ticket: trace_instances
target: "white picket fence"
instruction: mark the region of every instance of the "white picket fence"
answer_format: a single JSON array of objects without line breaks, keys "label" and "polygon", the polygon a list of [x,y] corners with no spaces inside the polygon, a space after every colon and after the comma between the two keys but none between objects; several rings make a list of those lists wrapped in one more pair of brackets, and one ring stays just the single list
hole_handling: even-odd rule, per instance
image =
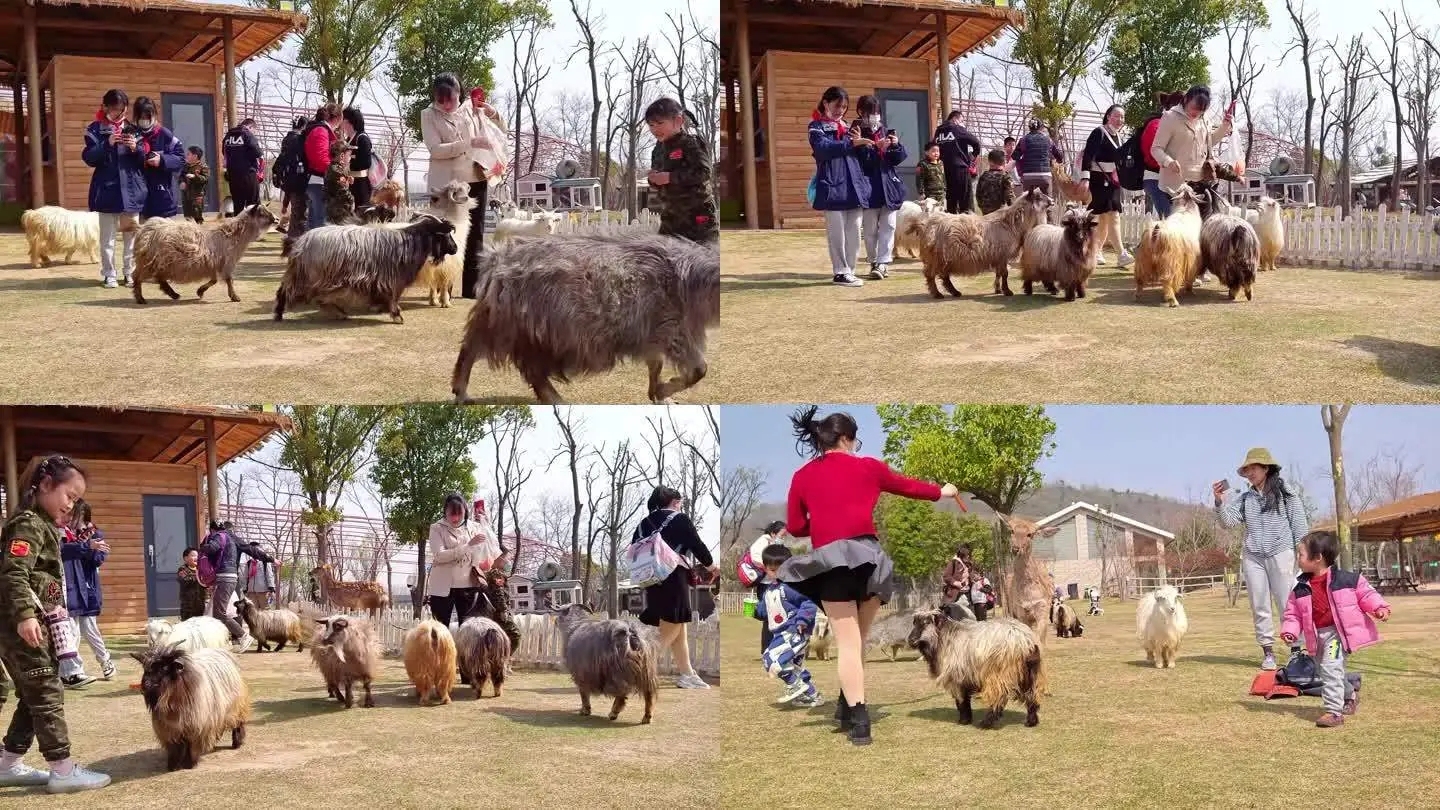
[{"label": "white picket fence", "polygon": [[[563,637],[553,614],[545,615],[544,632],[526,632],[527,628],[522,624],[520,648],[512,653],[512,660],[517,667],[563,668]],[[720,643],[718,621],[692,621],[689,630],[689,643],[692,665],[697,672],[703,675],[716,676],[720,675]],[[410,607],[390,607],[381,611],[375,626],[377,635],[386,654],[399,654],[403,647],[404,636],[417,622]],[[325,615],[342,614],[369,618],[369,611],[340,611],[307,602],[299,604],[301,612]],[[667,648],[659,653],[658,667],[661,674],[672,675],[680,674]],[[641,630],[654,643],[658,643],[658,630],[642,625]],[[428,606],[421,609],[421,620],[432,618]],[[629,613],[620,615],[623,620],[635,621]]]},{"label": "white picket fence", "polygon": [[[616,233],[631,230],[658,231],[660,222],[658,214],[646,209],[640,211],[638,215],[632,218],[628,211],[613,211],[609,210],[564,212],[557,226],[557,233],[570,234]],[[493,211],[487,214],[486,225],[487,232],[493,231],[498,215]]]},{"label": "white picket fence", "polygon": [[[1347,218],[1343,216],[1341,208],[1286,209],[1281,213],[1285,223],[1285,245],[1280,258],[1281,265],[1335,267],[1365,269],[1440,270],[1440,234],[1436,233],[1437,221],[1435,216],[1411,212],[1391,213],[1382,207],[1376,211],[1357,211]],[[1121,218],[1122,240],[1129,245],[1136,244],[1152,219],[1145,211],[1143,201],[1133,200],[1126,203]]]}]

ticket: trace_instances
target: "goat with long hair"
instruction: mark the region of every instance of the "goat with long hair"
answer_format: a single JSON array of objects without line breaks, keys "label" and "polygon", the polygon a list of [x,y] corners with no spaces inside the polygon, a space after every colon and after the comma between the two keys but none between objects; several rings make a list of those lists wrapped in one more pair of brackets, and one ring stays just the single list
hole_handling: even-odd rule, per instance
[{"label": "goat with long hair", "polygon": [[1147,286],[1158,286],[1162,288],[1164,299],[1169,307],[1178,307],[1177,293],[1190,293],[1200,270],[1200,237],[1202,222],[1198,196],[1188,186],[1183,186],[1172,195],[1171,215],[1160,221],[1151,223],[1143,233],[1136,254],[1134,269],[1137,301]]},{"label": "goat with long hair", "polygon": [[[477,203],[469,194],[469,187],[464,183],[457,180],[449,183],[444,188],[431,190],[429,208],[411,217],[412,222],[417,216],[428,215],[442,219],[454,226],[452,237],[457,245],[465,245],[470,228],[470,213]],[[430,306],[449,307],[453,296],[460,286],[464,261],[457,251],[434,261],[428,261],[422,266],[414,286],[426,292]],[[404,228],[409,223],[392,223],[387,227]]]},{"label": "goat with long hair", "polygon": [[1154,663],[1157,668],[1173,668],[1182,639],[1188,631],[1188,618],[1182,603],[1182,598],[1176,587],[1167,585],[1145,595],[1137,605],[1137,634],[1146,653],[1147,661]]},{"label": "goat with long hair", "polygon": [[1067,302],[1086,296],[1085,287],[1095,269],[1100,245],[1095,232],[1099,222],[1091,211],[1080,209],[1071,209],[1062,217],[1060,225],[1040,224],[1026,235],[1021,254],[1021,267],[1024,293],[1031,296],[1034,283],[1038,281],[1053,295],[1063,288]]},{"label": "goat with long hair", "polygon": [[1000,293],[1013,295],[1008,284],[1008,263],[1019,252],[1028,232],[1045,221],[1052,199],[1038,189],[1032,189],[1010,205],[987,215],[933,213],[909,228],[921,228],[921,256],[927,288],[933,298],[944,298],[937,287],[937,278],[951,296],[962,297],[951,280],[952,276],[968,277],[993,272]]},{"label": "goat with long hair", "polygon": [[990,709],[978,725],[983,729],[992,729],[1002,715],[1007,702],[1014,698],[1026,703],[1026,727],[1038,726],[1039,697],[1045,686],[1040,642],[1025,624],[1006,617],[977,622],[962,601],[950,607],[962,614],[961,620],[953,619],[940,609],[916,612],[908,643],[919,651],[936,683],[954,698],[960,724],[969,725],[973,719],[971,700],[976,695]]},{"label": "goat with long hair", "polygon": [[63,255],[67,265],[77,253],[83,253],[90,262],[98,261],[99,239],[99,214],[89,211],[73,211],[57,206],[43,206],[38,208],[24,211],[20,217],[20,225],[26,237],[31,267],[36,268],[50,265],[50,255]]},{"label": "goat with long hair", "polygon": [[511,641],[499,624],[490,618],[472,615],[461,624],[455,639],[460,672],[463,680],[473,685],[477,699],[483,696],[484,686],[487,681],[492,682],[496,698],[501,695],[507,667],[512,654]]},{"label": "goat with long hair", "polygon": [[135,264],[132,291],[137,304],[147,304],[142,292],[142,282],[155,281],[164,294],[174,301],[181,297],[170,284],[206,280],[195,292],[200,299],[211,287],[223,279],[231,302],[240,302],[233,283],[234,270],[247,248],[275,224],[276,218],[267,208],[258,204],[248,207],[236,216],[212,225],[203,225],[184,219],[151,218],[144,223],[135,237]]},{"label": "goat with long hair", "polygon": [[424,620],[406,632],[403,644],[403,657],[407,675],[416,688],[420,705],[425,706],[435,702],[443,705],[451,702],[451,691],[455,681],[457,662],[456,642],[447,627],[434,620]]},{"label": "goat with long hair", "polygon": [[1255,281],[1261,253],[1261,242],[1255,230],[1244,218],[1226,213],[1211,216],[1204,221],[1200,236],[1201,266],[1202,272],[1212,272],[1227,289],[1229,300],[1236,300],[1238,293],[1243,290],[1247,301],[1252,299],[1252,286]]},{"label": "goat with long hair", "polygon": [[348,708],[353,706],[353,683],[360,681],[365,693],[362,706],[370,709],[374,704],[370,686],[378,672],[380,652],[373,626],[363,618],[336,615],[318,620],[311,650],[312,660],[326,681],[327,693]]},{"label": "goat with long hair", "polygon": [[167,771],[194,768],[202,755],[211,751],[217,738],[229,730],[233,749],[244,743],[251,707],[249,689],[242,677],[235,658],[229,651],[210,648],[187,650],[166,646],[130,654],[143,666],[141,690],[151,717],[153,731],[167,755]]},{"label": "goat with long hair", "polygon": [[644,697],[645,708],[641,723],[650,724],[658,690],[657,660],[654,648],[636,626],[623,621],[593,618],[587,606],[570,605],[560,611],[559,621],[564,640],[564,663],[580,694],[582,705],[580,715],[591,715],[590,695],[598,693],[614,699],[609,719],[614,721],[624,708],[630,694],[637,693]]}]

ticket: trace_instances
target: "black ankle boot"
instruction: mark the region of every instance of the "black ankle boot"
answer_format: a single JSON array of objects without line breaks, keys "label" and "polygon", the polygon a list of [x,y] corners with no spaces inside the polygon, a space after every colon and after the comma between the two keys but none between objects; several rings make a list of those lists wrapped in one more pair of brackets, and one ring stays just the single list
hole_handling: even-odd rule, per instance
[{"label": "black ankle boot", "polygon": [[846,701],[843,691],[838,694],[837,701],[837,705],[834,717],[839,726],[834,730],[841,733],[849,731],[853,725],[852,714],[851,708]]},{"label": "black ankle boot", "polygon": [[861,703],[849,708],[850,717],[852,725],[848,733],[849,741],[856,745],[867,745],[871,743],[870,720],[866,704]]}]

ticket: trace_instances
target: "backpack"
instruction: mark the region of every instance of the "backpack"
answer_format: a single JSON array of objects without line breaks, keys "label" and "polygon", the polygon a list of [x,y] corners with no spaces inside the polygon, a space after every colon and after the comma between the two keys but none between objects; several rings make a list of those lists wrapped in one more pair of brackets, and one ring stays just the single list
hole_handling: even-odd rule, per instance
[{"label": "backpack", "polygon": [[[197,561],[197,579],[202,586],[213,587],[216,581],[217,569],[215,561],[209,555],[201,554]],[[207,536],[202,543],[209,543],[218,535],[219,548],[215,555],[216,559],[224,554],[230,540],[228,532],[221,530]]]},{"label": "backpack", "polygon": [[280,152],[272,169],[272,179],[274,186],[278,189],[285,190],[291,183],[295,176],[303,171],[301,149],[297,148],[304,143],[299,133],[288,133],[283,140]]},{"label": "backpack", "polygon": [[325,126],[324,122],[310,122],[293,142],[288,153],[282,143],[282,153],[272,173],[280,173],[282,163],[286,164],[285,169],[287,176],[283,188],[292,193],[303,193],[313,171],[305,155],[305,144],[309,136],[316,128]]},{"label": "backpack", "polygon": [[1144,175],[1147,167],[1143,158],[1142,135],[1150,122],[1148,119],[1141,127],[1134,131],[1130,137],[1121,145],[1116,163],[1117,175],[1121,188],[1131,191],[1143,191]]},{"label": "backpack", "polygon": [[754,586],[761,581],[765,575],[764,569],[752,557],[748,550],[738,559],[736,571],[738,580],[744,587],[749,588]]}]

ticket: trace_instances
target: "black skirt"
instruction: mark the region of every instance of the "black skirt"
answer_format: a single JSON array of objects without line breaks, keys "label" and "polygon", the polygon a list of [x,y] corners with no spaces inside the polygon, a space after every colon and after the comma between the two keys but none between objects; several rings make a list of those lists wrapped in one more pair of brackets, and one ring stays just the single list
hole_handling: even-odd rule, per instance
[{"label": "black skirt", "polygon": [[686,624],[692,620],[692,611],[688,578],[689,568],[679,567],[661,583],[645,589],[645,607],[639,617],[641,623],[652,626],[658,626],[661,621],[674,624]]},{"label": "black skirt", "polygon": [[1115,213],[1121,212],[1123,207],[1123,199],[1121,187],[1110,183],[1108,178],[1101,174],[1095,172],[1091,172],[1089,183],[1091,198],[1089,210],[1096,214]]},{"label": "black skirt", "polygon": [[893,596],[893,563],[873,535],[835,541],[807,554],[789,558],[779,569],[778,578],[818,604],[825,602],[849,602],[862,603],[875,596],[884,604]]}]

